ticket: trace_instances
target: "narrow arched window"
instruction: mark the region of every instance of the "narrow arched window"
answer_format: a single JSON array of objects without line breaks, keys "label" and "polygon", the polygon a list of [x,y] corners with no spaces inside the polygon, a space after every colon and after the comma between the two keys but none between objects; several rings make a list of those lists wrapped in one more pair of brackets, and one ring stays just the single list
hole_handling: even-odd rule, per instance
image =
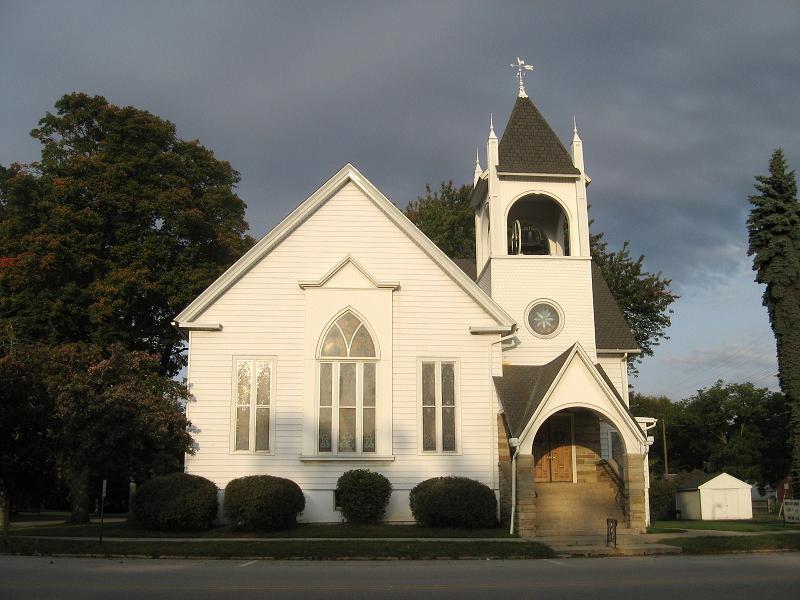
[{"label": "narrow arched window", "polygon": [[319,399],[318,404],[318,451],[336,453],[376,453],[377,353],[375,342],[367,327],[357,315],[348,309],[332,323],[322,337],[318,358]]}]

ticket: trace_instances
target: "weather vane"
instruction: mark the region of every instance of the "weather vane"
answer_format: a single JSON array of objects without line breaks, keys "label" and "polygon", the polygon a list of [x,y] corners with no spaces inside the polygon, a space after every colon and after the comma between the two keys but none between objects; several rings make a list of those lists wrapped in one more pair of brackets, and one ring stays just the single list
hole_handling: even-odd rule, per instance
[{"label": "weather vane", "polygon": [[517,62],[509,65],[517,70],[517,76],[519,83],[519,97],[527,97],[524,85],[524,77],[525,71],[533,71],[534,67],[532,65],[526,64],[524,60],[517,56]]}]

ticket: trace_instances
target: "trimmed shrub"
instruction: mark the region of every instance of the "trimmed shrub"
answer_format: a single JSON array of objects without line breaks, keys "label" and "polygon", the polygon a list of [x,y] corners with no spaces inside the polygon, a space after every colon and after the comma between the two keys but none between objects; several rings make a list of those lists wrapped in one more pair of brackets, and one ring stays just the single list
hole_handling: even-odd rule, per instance
[{"label": "trimmed shrub", "polygon": [[299,486],[293,480],[267,475],[255,475],[234,479],[226,486],[223,504],[223,512],[234,528],[244,530],[274,531],[292,527],[296,522],[296,516],[305,509],[305,498]]},{"label": "trimmed shrub", "polygon": [[152,478],[139,486],[132,500],[131,511],[135,522],[152,529],[161,530],[204,530],[210,528],[218,510],[217,489],[214,483],[202,477],[183,473],[173,473]]},{"label": "trimmed shrub", "polygon": [[463,477],[439,477],[426,480],[414,487],[410,493],[410,505],[413,516],[419,524],[432,527],[459,527],[472,528],[493,527],[497,525],[497,501],[494,492],[487,486],[477,481]]},{"label": "trimmed shrub", "polygon": [[676,486],[672,481],[660,479],[650,479],[649,498],[651,521],[669,519],[675,517],[675,510]]},{"label": "trimmed shrub", "polygon": [[342,474],[337,482],[336,495],[339,505],[347,522],[368,523],[376,523],[382,520],[392,491],[392,486],[388,479],[381,474],[364,469],[349,470]]}]

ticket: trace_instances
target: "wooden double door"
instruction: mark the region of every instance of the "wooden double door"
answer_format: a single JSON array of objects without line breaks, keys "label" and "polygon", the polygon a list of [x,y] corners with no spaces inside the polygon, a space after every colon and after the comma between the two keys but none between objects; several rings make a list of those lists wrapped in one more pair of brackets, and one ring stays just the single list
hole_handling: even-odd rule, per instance
[{"label": "wooden double door", "polygon": [[541,426],[534,439],[533,449],[534,457],[534,482],[573,482],[572,460],[573,454],[573,447],[572,416],[568,414],[558,414],[552,416]]}]

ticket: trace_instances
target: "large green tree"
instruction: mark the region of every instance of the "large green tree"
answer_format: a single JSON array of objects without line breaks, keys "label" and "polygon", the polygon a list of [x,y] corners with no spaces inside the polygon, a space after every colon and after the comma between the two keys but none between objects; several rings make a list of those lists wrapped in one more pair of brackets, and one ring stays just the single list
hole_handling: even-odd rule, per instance
[{"label": "large green tree", "polygon": [[[650,273],[644,269],[644,256],[635,257],[631,256],[627,241],[619,251],[611,251],[603,240],[603,233],[591,235],[591,247],[592,257],[599,266],[626,318],[642,351],[642,356],[651,356],[661,339],[667,339],[666,331],[671,323],[671,305],[679,297],[670,291],[671,280],[664,278],[661,273]],[[439,189],[434,191],[430,185],[426,185],[426,194],[409,203],[405,215],[451,258],[471,258],[475,256],[475,221],[474,210],[471,205],[472,186],[464,185],[457,187],[451,182],[441,183]]]},{"label": "large green tree", "polygon": [[649,465],[651,473],[657,478],[661,478],[665,473],[664,439],[663,432],[667,430],[666,445],[666,455],[668,466],[672,471],[679,460],[679,456],[674,456],[675,452],[672,438],[669,434],[669,430],[676,419],[680,406],[665,396],[651,396],[634,392],[630,393],[630,410],[635,415],[644,415],[657,418],[657,426],[648,431],[648,435],[652,435],[654,440],[649,453]]},{"label": "large green tree", "polygon": [[[641,362],[641,357],[653,355],[655,347],[659,345],[661,340],[669,339],[666,332],[671,324],[671,316],[673,312],[670,307],[679,297],[670,290],[671,280],[663,277],[661,272],[651,273],[644,269],[644,254],[637,257],[631,255],[628,241],[624,242],[622,248],[616,251],[608,249],[608,244],[603,241],[603,232],[590,235],[590,247],[593,260],[599,266],[608,285],[626,319],[642,352],[635,362]],[[632,361],[629,366],[635,371],[635,365]]]},{"label": "large green tree", "polygon": [[188,424],[183,407],[188,398],[186,386],[162,374],[159,355],[140,352],[129,352],[120,344],[112,346],[109,351],[87,344],[68,344],[51,349],[48,363],[41,376],[47,381],[52,404],[49,426],[54,456],[65,477],[70,492],[73,522],[87,522],[90,500],[89,482],[92,477],[100,479],[120,474],[141,479],[155,473],[174,471],[180,466],[180,457],[191,450],[192,439],[187,430]]},{"label": "large green tree", "polygon": [[725,384],[720,381],[708,388],[700,390],[694,395],[675,404],[670,411],[667,431],[670,467],[672,472],[700,469],[708,472],[725,471],[745,480],[774,485],[785,475],[789,465],[788,455],[789,439],[789,405],[784,395],[765,388],[758,388],[750,383]]},{"label": "large green tree", "polygon": [[102,97],[73,92],[56,101],[56,113],[47,113],[30,134],[41,144],[41,160],[29,165],[0,166],[0,333],[12,326],[17,339],[55,344],[82,342],[107,347],[114,343],[157,354],[162,373],[174,376],[185,363],[182,339],[170,323],[172,318],[252,245],[244,218],[245,204],[236,194],[238,172],[196,141],[179,140],[173,124],[137,107],[117,107]]},{"label": "large green tree", "polygon": [[46,379],[41,376],[50,349],[26,346],[0,357],[0,519],[4,533],[8,534],[11,507],[19,501],[21,494],[29,490],[48,475],[52,466],[52,441],[49,436],[50,418],[52,414],[52,399],[48,391]]},{"label": "large green tree", "polygon": [[475,258],[475,221],[474,210],[470,205],[473,186],[463,185],[456,188],[452,181],[441,183],[440,188],[434,192],[430,184],[426,184],[426,194],[409,203],[405,211],[406,216],[421,230],[446,254],[452,258]]},{"label": "large green tree", "polygon": [[773,332],[776,340],[779,382],[792,407],[793,445],[791,471],[794,492],[800,496],[800,206],[798,202],[795,172],[789,171],[783,151],[779,148],[772,154],[769,164],[769,175],[756,177],[755,189],[758,193],[749,198],[752,208],[747,224],[749,235],[749,255],[753,256],[753,267],[756,272],[756,282],[766,285],[763,296],[763,303],[767,308]]}]

